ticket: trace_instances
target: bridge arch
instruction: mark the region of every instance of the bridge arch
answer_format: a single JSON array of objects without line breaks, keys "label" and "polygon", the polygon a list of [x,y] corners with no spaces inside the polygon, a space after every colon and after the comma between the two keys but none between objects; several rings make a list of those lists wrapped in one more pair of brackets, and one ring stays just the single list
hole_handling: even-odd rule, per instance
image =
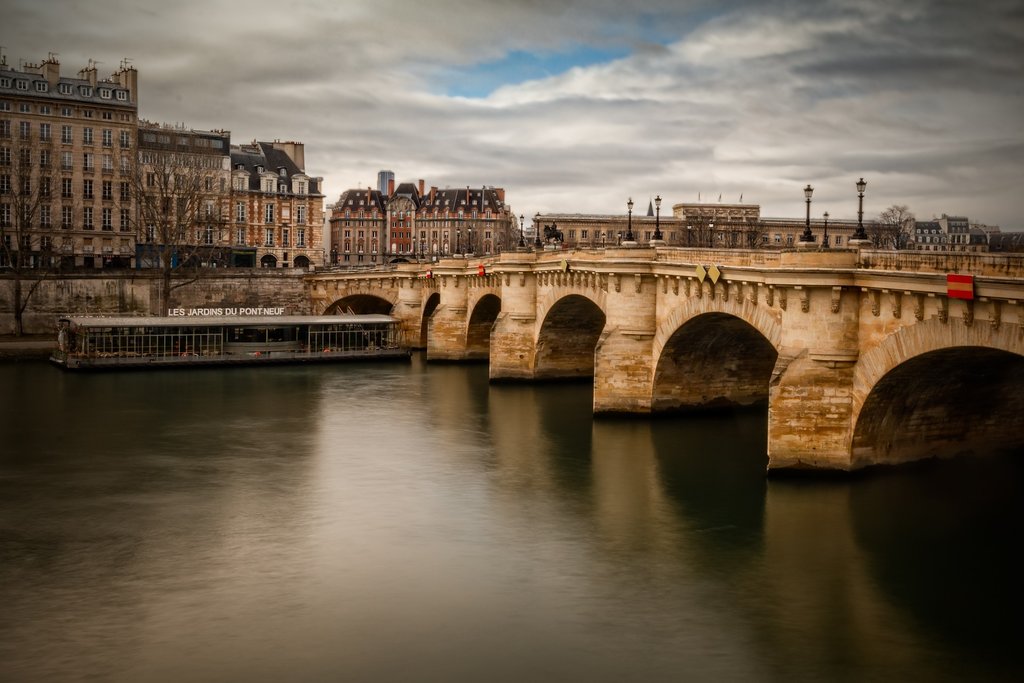
[{"label": "bridge arch", "polygon": [[1024,430],[1020,430],[1024,408],[1024,343],[1017,325],[1004,325],[998,330],[987,324],[966,325],[954,319],[944,323],[935,318],[902,328],[883,340],[879,345],[862,354],[854,370],[850,446],[851,463],[854,468],[877,464],[899,464],[919,459],[1024,447]]},{"label": "bridge arch", "polygon": [[703,409],[730,406],[768,405],[770,379],[779,355],[775,345],[762,331],[743,318],[732,313],[712,310],[688,316],[665,338],[657,343],[651,401],[651,412]]},{"label": "bridge arch", "polygon": [[468,306],[470,312],[467,324],[466,359],[485,359],[489,357],[490,347],[490,336],[491,330],[501,310],[501,300],[497,295],[488,292],[481,296]]},{"label": "bridge arch", "polygon": [[362,293],[354,293],[337,300],[326,307],[323,315],[333,315],[350,312],[357,314],[390,314],[396,302],[384,296]]},{"label": "bridge arch", "polygon": [[440,293],[435,290],[431,292],[424,303],[421,315],[420,334],[420,348],[427,348],[428,342],[428,330],[431,317],[440,304],[441,298]]},{"label": "bridge arch", "polygon": [[534,379],[569,379],[593,377],[595,365],[595,351],[606,322],[606,312],[592,299],[579,293],[571,293],[560,297],[545,306],[535,343]]}]

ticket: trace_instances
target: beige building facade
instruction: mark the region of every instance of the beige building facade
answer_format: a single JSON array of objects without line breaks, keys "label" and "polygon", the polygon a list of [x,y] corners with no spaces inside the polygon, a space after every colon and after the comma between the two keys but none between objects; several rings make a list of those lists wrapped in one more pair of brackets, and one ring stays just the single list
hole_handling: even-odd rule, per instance
[{"label": "beige building facade", "polygon": [[59,61],[52,54],[39,64],[26,63],[19,70],[0,62],[0,228],[3,232],[3,258],[10,262],[13,250],[22,252],[21,262],[36,267],[87,268],[124,267],[131,263],[134,247],[131,215],[133,207],[125,185],[135,151],[138,102],[137,71],[125,62],[108,78],[100,78],[92,62],[73,77],[62,75]]}]

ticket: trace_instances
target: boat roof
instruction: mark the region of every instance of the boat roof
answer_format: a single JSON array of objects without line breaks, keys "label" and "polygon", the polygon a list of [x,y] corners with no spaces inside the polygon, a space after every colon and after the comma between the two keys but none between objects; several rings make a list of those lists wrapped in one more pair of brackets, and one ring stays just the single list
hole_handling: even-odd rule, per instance
[{"label": "boat roof", "polygon": [[295,315],[273,316],[136,316],[114,317],[92,316],[61,316],[58,320],[69,322],[78,327],[168,327],[225,326],[248,327],[283,326],[322,324],[378,324],[399,322],[397,318],[382,314],[344,314],[327,316],[301,316]]}]

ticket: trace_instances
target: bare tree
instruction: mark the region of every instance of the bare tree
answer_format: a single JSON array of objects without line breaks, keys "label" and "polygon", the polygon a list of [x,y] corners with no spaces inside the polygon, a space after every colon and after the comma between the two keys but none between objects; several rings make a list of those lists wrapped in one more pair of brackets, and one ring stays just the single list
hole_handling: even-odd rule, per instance
[{"label": "bare tree", "polygon": [[[154,267],[160,271],[161,279],[159,306],[162,315],[169,309],[172,291],[194,281],[202,264],[211,259],[220,240],[222,199],[224,195],[220,190],[220,167],[216,157],[191,154],[168,149],[143,149],[139,152],[128,175],[133,203],[135,230],[141,267]],[[175,278],[186,273],[192,277]]]},{"label": "bare tree", "polygon": [[744,242],[745,247],[749,249],[757,249],[764,247],[764,237],[767,233],[767,229],[763,221],[758,218],[751,217],[746,219],[743,226]]},{"label": "bare tree", "polygon": [[884,249],[889,248],[898,250],[906,248],[913,230],[915,222],[915,215],[911,213],[906,205],[893,205],[881,212],[878,220],[869,225],[869,236],[875,248]]},{"label": "bare tree", "polygon": [[[0,265],[13,275],[13,310],[16,336],[24,335],[23,315],[31,299],[46,275],[55,266],[51,230],[53,218],[53,194],[59,183],[53,142],[49,135],[49,129],[40,127],[38,133],[22,121],[23,126],[16,134],[5,138],[5,144],[0,147]],[[31,273],[32,279],[26,290],[25,283]]]}]

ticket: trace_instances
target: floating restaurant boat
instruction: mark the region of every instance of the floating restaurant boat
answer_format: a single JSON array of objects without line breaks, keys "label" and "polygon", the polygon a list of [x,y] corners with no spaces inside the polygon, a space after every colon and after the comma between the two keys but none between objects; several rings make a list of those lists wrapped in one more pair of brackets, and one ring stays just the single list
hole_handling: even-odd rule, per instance
[{"label": "floating restaurant boat", "polygon": [[58,318],[58,344],[51,361],[67,369],[105,369],[250,365],[383,359],[409,359],[409,350],[400,345],[399,320],[386,315],[336,315],[332,316],[247,316],[111,317],[70,316]]}]

